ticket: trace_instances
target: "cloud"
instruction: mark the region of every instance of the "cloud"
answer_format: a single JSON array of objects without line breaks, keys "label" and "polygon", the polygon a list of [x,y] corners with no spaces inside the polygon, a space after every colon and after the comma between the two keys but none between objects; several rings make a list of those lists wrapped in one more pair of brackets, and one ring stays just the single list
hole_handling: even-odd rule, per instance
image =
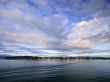
[{"label": "cloud", "polygon": [[[109,25],[110,17],[102,17],[104,18],[90,20],[88,21],[82,21],[78,23],[69,31],[67,39],[61,44],[65,45],[63,47],[69,48],[69,50],[74,50],[72,51],[76,50],[77,54],[78,52],[85,53],[87,53],[92,52],[90,53],[95,53],[95,49],[92,48],[96,45],[104,44],[105,43],[109,45],[110,41],[110,36],[109,38],[110,34],[110,30],[109,26],[110,27]],[[76,48],[77,49],[80,51],[77,52]],[[102,51],[104,50],[99,50],[99,52]]]},{"label": "cloud", "polygon": [[[64,38],[62,34],[65,29],[62,27],[67,24],[66,23],[67,20],[65,16],[61,14],[54,15],[49,17],[43,17],[39,15],[34,13],[34,10],[32,13],[29,11],[25,12],[18,7],[17,9],[15,8],[8,8],[8,9],[4,7],[2,7],[0,11],[1,15],[0,15],[3,20],[1,20],[0,27],[0,32],[1,40],[4,40],[4,43],[1,44],[6,45],[8,46],[4,46],[4,48],[8,47],[12,48],[10,46],[12,45],[7,45],[7,42],[5,41],[14,42],[12,43],[17,42],[17,44],[19,43],[23,43],[27,45],[34,45],[39,47],[41,51],[42,50],[44,50],[49,47],[47,46],[52,44],[49,43],[55,43],[57,39],[59,40],[57,41],[61,41],[59,39],[62,38]],[[24,49],[22,48],[26,49],[25,47],[19,48]],[[14,5],[18,6],[15,4],[14,4]],[[36,53],[38,54],[37,51]],[[37,48],[36,50],[38,50]],[[9,51],[11,51],[10,49]],[[28,6],[27,7],[28,9]]]},{"label": "cloud", "polygon": [[[82,2],[81,8],[82,8],[80,12],[84,14],[91,14],[95,13],[100,10],[107,4],[106,0],[86,0],[83,4]],[[99,3],[100,3],[100,4],[99,5]]]},{"label": "cloud", "polygon": [[[76,38],[85,39],[88,37],[95,36],[100,34],[104,35],[108,35],[110,30],[109,25],[110,17],[102,17],[104,18],[90,20],[88,21],[82,21],[77,24],[72,28],[70,33],[68,37],[68,38],[72,38],[72,39]],[[101,37],[103,36],[99,36],[97,37]],[[110,37],[106,37],[104,38],[108,38]]]},{"label": "cloud", "polygon": [[71,48],[74,47],[72,48],[76,47],[83,48],[88,48],[92,46],[92,42],[89,40],[76,39],[75,40],[71,39],[70,40],[66,40],[61,44],[67,47]]},{"label": "cloud", "polygon": [[110,4],[109,4],[106,6],[107,7],[97,12],[95,15],[96,18],[105,17],[110,16]]},{"label": "cloud", "polygon": [[[110,19],[109,12],[110,8],[108,3],[104,0],[53,0],[39,0],[41,1],[35,0],[0,0],[0,38],[0,44],[3,49],[1,52],[6,52],[7,47],[8,48],[8,52],[7,53],[11,54],[11,50],[13,53],[19,52],[20,54],[24,52],[24,54],[32,54],[30,55],[37,53],[38,55],[47,54],[52,55],[52,54],[56,55],[60,54],[71,54],[78,53],[76,54],[93,53],[97,53],[109,51],[109,49],[96,49],[93,47],[99,45],[104,44],[108,44],[109,46],[110,40],[110,25],[109,23]],[[13,45],[15,49],[11,48],[12,44]]]},{"label": "cloud", "polygon": [[[5,26],[7,25],[3,23],[8,22],[10,25],[9,27],[12,28],[10,29],[15,31],[16,30],[20,32],[22,32],[24,30],[31,32],[38,30],[44,32],[48,35],[53,37],[57,37],[55,38],[60,37],[61,39],[62,35],[59,33],[62,33],[65,29],[62,27],[66,25],[66,23],[67,19],[65,15],[61,14],[57,14],[49,17],[43,17],[38,14],[37,15],[34,11],[30,11],[24,12],[23,10],[19,9],[19,6],[17,9],[9,8],[7,9],[3,7],[3,9],[2,7],[0,11],[1,15],[1,18],[4,19],[0,22],[3,22],[1,23],[3,26],[4,27],[7,29],[8,29],[8,26]],[[26,8],[28,8],[27,6]]]},{"label": "cloud", "polygon": [[[33,33],[26,33],[24,34],[20,33],[22,34],[18,33],[14,33],[7,31],[1,30],[0,33],[0,35],[5,35],[3,37],[3,39],[8,40],[15,42],[22,42],[26,44],[34,44],[40,47],[44,47],[48,45],[46,44],[50,41],[55,40],[52,38],[50,38],[44,34],[39,32]],[[2,37],[3,36],[1,36],[1,37]]]}]

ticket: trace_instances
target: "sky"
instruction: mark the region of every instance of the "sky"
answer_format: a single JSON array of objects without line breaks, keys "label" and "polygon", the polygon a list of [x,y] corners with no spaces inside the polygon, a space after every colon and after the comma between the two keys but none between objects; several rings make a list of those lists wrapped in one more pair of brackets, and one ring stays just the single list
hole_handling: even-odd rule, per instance
[{"label": "sky", "polygon": [[110,57],[110,0],[0,0],[0,55],[7,55],[22,56],[26,55],[33,56],[103,56]]}]

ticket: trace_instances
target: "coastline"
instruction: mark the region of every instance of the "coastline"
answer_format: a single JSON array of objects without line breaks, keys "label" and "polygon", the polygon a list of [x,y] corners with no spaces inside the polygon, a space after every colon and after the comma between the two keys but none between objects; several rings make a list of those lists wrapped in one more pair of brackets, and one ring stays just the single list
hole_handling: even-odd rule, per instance
[{"label": "coastline", "polygon": [[84,56],[70,57],[44,57],[30,56],[7,56],[9,57],[4,57],[4,59],[18,60],[110,60],[110,58],[108,57],[92,57]]}]

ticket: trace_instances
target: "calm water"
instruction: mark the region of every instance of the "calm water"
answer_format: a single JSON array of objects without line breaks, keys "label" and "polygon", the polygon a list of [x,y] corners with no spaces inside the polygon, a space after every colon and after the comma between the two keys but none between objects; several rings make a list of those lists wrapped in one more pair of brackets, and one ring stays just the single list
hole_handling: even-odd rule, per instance
[{"label": "calm water", "polygon": [[18,60],[0,60],[0,82],[110,82],[110,60],[91,60],[81,61],[83,60],[75,61],[36,61]]}]

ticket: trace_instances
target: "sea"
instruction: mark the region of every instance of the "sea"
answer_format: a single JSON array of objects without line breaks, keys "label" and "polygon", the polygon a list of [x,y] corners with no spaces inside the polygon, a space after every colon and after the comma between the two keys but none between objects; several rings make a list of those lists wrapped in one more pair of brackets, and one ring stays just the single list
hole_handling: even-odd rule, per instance
[{"label": "sea", "polygon": [[71,61],[67,60],[63,61],[53,60],[39,60],[34,61],[30,60],[10,60],[0,59],[0,82],[110,82],[110,60],[77,60]]}]

